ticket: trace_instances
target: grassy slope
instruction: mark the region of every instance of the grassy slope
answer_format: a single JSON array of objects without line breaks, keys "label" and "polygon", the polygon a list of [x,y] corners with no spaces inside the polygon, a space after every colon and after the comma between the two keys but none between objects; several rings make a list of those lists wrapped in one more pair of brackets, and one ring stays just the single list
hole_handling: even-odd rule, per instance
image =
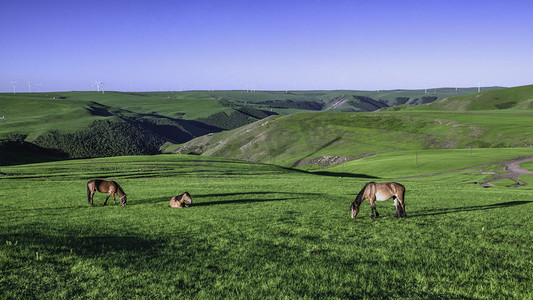
[{"label": "grassy slope", "polygon": [[[507,298],[524,299],[532,297],[531,284],[533,225],[532,185],[516,189],[500,187],[485,189],[461,182],[469,181],[456,173],[434,177],[431,182],[424,178],[402,179],[407,189],[406,202],[407,220],[395,220],[392,201],[376,204],[383,218],[371,221],[369,204],[365,202],[357,219],[349,219],[348,203],[368,179],[355,177],[321,176],[288,170],[274,166],[198,156],[158,155],[84,160],[5,167],[9,175],[0,178],[0,295],[17,298],[39,297],[46,298],[247,298],[473,298],[480,299]],[[101,206],[105,196],[99,193],[94,200],[98,207],[88,207],[84,184],[92,177],[117,179],[128,194],[128,207]],[[367,176],[380,176],[386,168],[387,178],[393,179],[405,172],[404,162],[413,158],[407,152],[403,158],[374,160],[373,168],[366,168]],[[190,209],[169,209],[167,199],[185,191],[192,193],[193,205]],[[504,153],[486,152],[484,162],[499,161]],[[433,172],[448,170],[444,163],[433,166]],[[466,153],[458,153],[447,158],[454,162]]]},{"label": "grassy slope", "polygon": [[217,156],[230,157],[289,166],[305,164],[306,160],[323,156],[342,156],[356,158],[378,153],[423,149],[433,149],[495,147],[529,147],[533,145],[533,124],[530,120],[533,112],[522,110],[507,110],[503,112],[497,111],[471,112],[426,112],[410,111],[363,113],[303,113],[286,116],[272,117],[235,130],[198,138],[178,147],[170,147],[167,151],[176,151],[180,153],[194,153]]},{"label": "grassy slope", "polygon": [[[20,132],[29,133],[32,137],[46,130],[59,130],[63,132],[72,132],[87,127],[93,120],[116,116],[135,116],[147,114],[155,114],[172,118],[183,118],[189,120],[205,117],[227,110],[217,101],[206,96],[197,98],[181,97],[177,96],[170,98],[171,93],[161,93],[133,94],[110,92],[103,94],[92,92],[66,92],[64,93],[20,93],[15,95],[9,94],[0,94],[2,105],[2,113],[6,118],[1,121],[3,125],[0,134],[5,135],[9,133]],[[91,114],[89,110],[95,104],[106,106],[104,116]]]},{"label": "grassy slope", "polygon": [[[235,128],[262,118],[266,115],[260,111],[227,106],[205,93],[137,93],[133,94],[110,92],[104,94],[93,92],[67,92],[63,93],[34,93],[0,94],[1,105],[0,111],[5,118],[0,119],[0,140],[16,134],[24,136],[25,140],[47,148],[56,148],[72,157],[82,157],[120,155],[119,152],[132,154],[137,153],[157,153],[159,147],[168,141],[176,143],[180,143],[214,131]],[[6,159],[18,153],[2,153],[0,157],[0,165],[13,164]],[[94,132],[103,132],[100,139],[95,142]],[[119,141],[120,148],[110,145],[110,141]],[[148,146],[144,147],[142,141],[134,141],[136,136],[145,141]],[[89,150],[86,136],[91,136]],[[105,123],[95,121],[113,121],[113,124]],[[26,153],[36,147],[23,149]],[[37,152],[34,156],[42,156],[43,153]],[[87,149],[80,152],[72,149]],[[14,160],[20,162],[24,157]],[[69,143],[55,142],[59,140]]]},{"label": "grassy slope", "polygon": [[96,118],[86,109],[90,103],[89,101],[84,101],[60,99],[54,100],[41,94],[18,94],[14,95],[0,94],[0,98],[2,114],[6,118],[1,120],[0,136],[5,136],[9,134],[28,134],[31,139],[47,131],[52,130],[60,129],[66,132],[72,132],[87,127]]},{"label": "grassy slope", "polygon": [[[351,161],[346,163],[341,166],[336,166],[326,169],[325,172],[352,174],[370,174],[375,177],[385,180],[401,177],[421,176],[470,168],[490,164],[503,162],[520,157],[533,157],[533,150],[530,148],[501,148],[495,149],[485,148],[477,149],[462,149],[428,150],[423,151],[417,150],[384,153],[358,160]],[[474,178],[472,174],[473,173],[480,177],[475,181],[482,182],[487,178],[474,171],[463,171],[452,175],[454,181],[467,183]],[[419,180],[443,180],[449,175],[443,174],[441,176],[422,178]],[[499,172],[503,171],[500,166],[487,166],[484,170],[495,169]]]},{"label": "grassy slope", "polygon": [[514,108],[523,109],[533,109],[533,85],[519,87],[495,90],[488,91],[480,93],[454,97],[434,102],[430,104],[412,109],[419,110],[447,110],[466,111],[489,110],[494,110]]}]

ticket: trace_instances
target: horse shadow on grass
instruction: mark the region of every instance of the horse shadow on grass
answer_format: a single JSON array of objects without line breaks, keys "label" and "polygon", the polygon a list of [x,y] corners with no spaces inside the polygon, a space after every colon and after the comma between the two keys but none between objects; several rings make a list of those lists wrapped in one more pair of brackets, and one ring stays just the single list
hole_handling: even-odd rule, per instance
[{"label": "horse shadow on grass", "polygon": [[354,178],[369,179],[380,179],[380,177],[373,176],[364,174],[353,173],[337,172],[333,172],[320,171],[316,172],[307,172],[310,174],[323,176],[336,177]]},{"label": "horse shadow on grass", "polygon": [[499,203],[485,205],[465,206],[449,208],[437,209],[431,209],[419,211],[416,213],[408,214],[408,218],[412,218],[439,215],[469,211],[478,211],[505,208],[520,205],[528,204],[533,203],[533,201],[511,201],[507,202]]},{"label": "horse shadow on grass", "polygon": [[[246,192],[244,193],[226,193],[191,195],[192,201],[192,207],[197,206],[205,206],[229,204],[242,204],[251,203],[272,202],[292,200],[301,198],[297,196],[305,196],[312,197],[323,196],[326,194],[318,193],[298,193],[276,192]],[[150,204],[168,202],[172,196],[172,195],[164,197],[160,197],[148,199],[132,200],[131,203],[140,204]],[[196,199],[201,199],[204,198],[229,198],[226,200],[220,200],[201,202],[203,201],[197,202]],[[263,195],[266,197],[254,198],[248,197],[245,199],[232,199],[232,197],[241,197],[248,195]],[[280,197],[270,197],[269,194],[283,195]]]},{"label": "horse shadow on grass", "polygon": [[244,204],[251,203],[270,202],[283,201],[299,199],[297,198],[293,198],[288,197],[284,198],[280,198],[258,199],[241,199],[231,200],[213,201],[207,202],[193,203],[194,206],[210,206],[214,205],[235,204]]}]

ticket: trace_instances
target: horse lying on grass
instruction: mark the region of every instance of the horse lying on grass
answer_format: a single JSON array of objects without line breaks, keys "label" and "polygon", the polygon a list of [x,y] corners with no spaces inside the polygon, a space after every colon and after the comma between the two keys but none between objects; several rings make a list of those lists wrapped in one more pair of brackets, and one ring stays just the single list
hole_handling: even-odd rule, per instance
[{"label": "horse lying on grass", "polygon": [[[169,202],[170,206],[174,208],[181,208],[188,207],[192,204],[192,200],[190,194],[187,192],[177,196],[172,197]],[[187,204],[183,202],[187,202],[189,204]]]},{"label": "horse lying on grass", "polygon": [[382,183],[368,182],[358,194],[353,202],[352,201],[350,207],[351,213],[351,217],[355,218],[359,211],[359,207],[364,200],[369,200],[371,207],[371,213],[370,218],[379,217],[379,215],[375,205],[375,201],[385,201],[391,198],[394,198],[394,203],[396,207],[396,217],[406,218],[404,198],[405,192],[405,187],[401,184],[394,182]]},{"label": "horse lying on grass", "polygon": [[111,180],[107,181],[101,180],[92,180],[87,183],[87,191],[88,201],[91,206],[94,206],[93,201],[93,197],[96,191],[103,193],[108,193],[104,205],[106,205],[109,198],[111,196],[113,197],[114,205],[116,205],[115,193],[119,194],[120,205],[126,206],[127,195],[117,182]]}]

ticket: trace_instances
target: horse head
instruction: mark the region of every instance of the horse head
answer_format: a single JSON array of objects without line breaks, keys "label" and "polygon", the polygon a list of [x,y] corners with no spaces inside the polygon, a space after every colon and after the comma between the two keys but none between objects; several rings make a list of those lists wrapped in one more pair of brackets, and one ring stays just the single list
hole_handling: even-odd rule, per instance
[{"label": "horse head", "polygon": [[353,202],[351,202],[350,208],[351,214],[351,218],[355,218],[357,215],[359,211],[359,207],[354,200]]},{"label": "horse head", "polygon": [[123,195],[119,197],[120,203],[122,206],[126,206],[127,205],[126,200],[127,202],[127,196],[128,195],[124,194]]},{"label": "horse head", "polygon": [[192,200],[191,195],[187,192],[185,192],[182,197],[182,200],[186,201],[190,206],[192,204]]}]

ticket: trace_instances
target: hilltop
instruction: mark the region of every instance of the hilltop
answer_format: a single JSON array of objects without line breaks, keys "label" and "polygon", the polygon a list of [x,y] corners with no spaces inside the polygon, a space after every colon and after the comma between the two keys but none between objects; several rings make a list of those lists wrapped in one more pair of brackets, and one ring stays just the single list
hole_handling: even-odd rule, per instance
[{"label": "hilltop", "polygon": [[412,109],[419,110],[431,110],[454,111],[468,111],[491,110],[516,109],[533,109],[533,85],[527,85],[518,87],[485,91],[480,93],[451,97],[436,101],[426,105],[417,107]]}]

